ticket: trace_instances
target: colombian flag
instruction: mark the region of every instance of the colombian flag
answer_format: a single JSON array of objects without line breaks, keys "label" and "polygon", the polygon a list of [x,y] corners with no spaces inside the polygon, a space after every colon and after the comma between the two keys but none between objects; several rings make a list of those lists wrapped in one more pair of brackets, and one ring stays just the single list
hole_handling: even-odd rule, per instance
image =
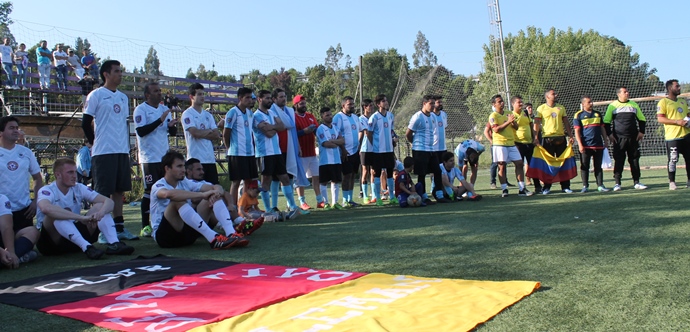
[{"label": "colombian flag", "polygon": [[541,145],[535,147],[532,158],[529,164],[529,168],[526,177],[535,178],[539,179],[545,183],[557,183],[563,181],[569,180],[577,176],[577,166],[573,151],[571,146],[568,147],[561,156],[555,157],[550,154]]}]

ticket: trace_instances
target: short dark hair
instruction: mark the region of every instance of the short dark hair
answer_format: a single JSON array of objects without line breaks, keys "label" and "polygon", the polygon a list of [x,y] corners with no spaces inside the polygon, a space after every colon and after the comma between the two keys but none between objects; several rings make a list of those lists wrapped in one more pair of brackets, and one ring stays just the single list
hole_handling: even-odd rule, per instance
[{"label": "short dark hair", "polygon": [[503,100],[503,97],[499,94],[497,94],[491,97],[491,104],[495,104],[498,98],[502,98],[500,99]]},{"label": "short dark hair", "polygon": [[378,107],[378,104],[382,102],[385,98],[386,100],[386,95],[384,94],[380,94],[376,96],[374,100],[375,103]]},{"label": "short dark hair", "polygon": [[361,106],[363,108],[364,108],[371,105],[373,101],[371,99],[365,98],[367,99],[363,99]]},{"label": "short dark hair", "polygon": [[238,89],[237,94],[238,99],[240,99],[248,95],[251,95],[253,92],[250,88],[242,87]]},{"label": "short dark hair", "polygon": [[435,95],[434,98],[436,100],[442,100],[443,98],[443,96],[439,95]]},{"label": "short dark hair", "polygon": [[161,160],[161,164],[165,167],[172,168],[173,163],[177,160],[181,160],[185,163],[185,158],[182,154],[178,152],[173,150],[169,150],[162,158]]},{"label": "short dark hair", "polygon": [[468,149],[468,152],[466,156],[467,160],[470,165],[470,166],[475,165],[477,165],[479,160],[479,153],[473,149]]},{"label": "short dark hair", "polygon": [[511,97],[510,101],[511,105],[517,101],[518,99],[522,100],[523,98],[519,95],[515,95]]},{"label": "short dark hair", "polygon": [[8,123],[13,121],[17,123],[19,126],[19,121],[16,117],[12,116],[5,116],[1,118],[0,119],[0,131],[4,131]]},{"label": "short dark hair", "polygon": [[202,84],[198,83],[194,83],[190,85],[188,89],[188,93],[191,97],[192,96],[196,95],[198,89],[199,90],[204,90],[204,86]]},{"label": "short dark hair", "polygon": [[115,60],[106,60],[102,65],[100,69],[99,73],[103,82],[107,81],[106,80],[104,74],[105,72],[110,73],[112,69],[113,66],[120,66],[121,64],[119,61]]},{"label": "short dark hair", "polygon": [[550,91],[554,91],[555,93],[555,89],[551,88],[547,88],[544,93],[544,97],[546,97],[546,93],[547,95]]},{"label": "short dark hair", "polygon": [[323,114],[327,112],[329,112],[332,110],[328,107],[322,107],[319,112],[321,113],[319,114]]},{"label": "short dark hair", "polygon": [[527,103],[524,105],[526,109],[528,107],[533,107],[533,104],[531,103]]},{"label": "short dark hair", "polygon": [[674,84],[672,83],[676,83],[680,82],[676,79],[673,79],[666,81],[665,85],[667,92],[671,86]]},{"label": "short dark hair", "polygon": [[432,100],[435,100],[435,96],[428,94],[423,96],[423,103],[426,103]]},{"label": "short dark hair", "polygon": [[342,100],[341,105],[343,105],[349,100],[355,101],[354,100],[354,98],[350,96],[344,96]]},{"label": "short dark hair", "polygon": [[262,98],[265,98],[268,94],[270,97],[271,93],[271,92],[267,90],[263,90],[263,89],[258,92],[258,98],[264,99]]},{"label": "short dark hair", "polygon": [[446,162],[450,160],[454,159],[455,156],[454,153],[447,151],[442,154],[442,162]]},{"label": "short dark hair", "polygon": [[273,97],[271,98],[277,98],[280,92],[284,92],[286,91],[280,88],[275,88],[277,89],[274,89],[271,96]]},{"label": "short dark hair", "polygon": [[157,81],[148,81],[144,86],[144,95],[145,97],[151,93],[150,88],[152,86],[159,86],[159,82]]},{"label": "short dark hair", "polygon": [[616,90],[616,94],[620,93],[621,91],[621,89],[626,89],[627,91],[627,87],[625,86],[619,86]]},{"label": "short dark hair", "polygon": [[406,168],[408,168],[414,166],[414,160],[413,158],[408,156],[409,157],[404,158],[403,162],[403,166]]},{"label": "short dark hair", "polygon": [[186,170],[190,170],[194,164],[199,163],[200,163],[200,160],[196,158],[190,158],[185,162],[185,166]]},{"label": "short dark hair", "polygon": [[580,101],[584,100],[586,98],[592,100],[591,96],[584,94],[586,95],[582,95],[580,99]]}]

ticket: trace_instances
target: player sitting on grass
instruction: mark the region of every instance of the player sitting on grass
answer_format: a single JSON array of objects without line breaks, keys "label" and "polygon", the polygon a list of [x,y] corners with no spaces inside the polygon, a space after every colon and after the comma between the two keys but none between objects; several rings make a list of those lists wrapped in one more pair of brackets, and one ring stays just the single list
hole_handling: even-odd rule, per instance
[{"label": "player sitting on grass", "polygon": [[408,201],[407,199],[410,195],[417,194],[421,197],[422,201],[421,206],[426,206],[425,200],[429,199],[421,183],[414,184],[410,175],[414,167],[414,159],[411,157],[406,157],[403,162],[404,169],[400,171],[395,179],[395,194],[399,203],[400,207],[408,207]]},{"label": "player sitting on grass", "polygon": [[[56,178],[54,182],[41,188],[38,194],[38,202],[37,225],[41,233],[37,246],[38,250],[45,256],[76,252],[84,252],[89,259],[99,259],[103,254],[114,255],[131,255],[135,249],[118,240],[113,218],[111,213],[115,204],[111,199],[99,194],[92,189],[80,183],[76,183],[77,178],[76,163],[71,159],[62,158],[56,160],[53,167],[53,171]],[[105,251],[92,246],[98,239],[100,229],[108,243]],[[84,215],[80,215],[83,199],[93,204],[89,211]]]},{"label": "player sitting on grass", "polygon": [[[180,247],[194,244],[200,233],[210,244],[211,248],[216,250],[239,246],[246,246],[249,242],[240,235],[234,233],[234,228],[226,206],[221,199],[224,192],[213,186],[190,180],[185,177],[185,159],[179,152],[168,151],[163,157],[161,162],[165,171],[165,176],[159,180],[153,185],[151,193],[151,223],[153,227],[153,238],[161,248]],[[225,231],[226,235],[219,234],[211,229],[215,225],[213,221],[207,222],[212,212]],[[202,198],[195,212],[191,204],[191,200]]]},{"label": "player sitting on grass", "polygon": [[[259,209],[259,205],[258,196],[259,192],[258,187],[258,183],[256,180],[252,180],[245,185],[242,195],[238,202],[238,213],[245,219],[235,228],[237,232],[246,235],[250,235],[263,225],[265,213]],[[270,213],[265,215],[268,216],[270,214],[269,220],[275,220],[275,214]]]},{"label": "player sitting on grass", "polygon": [[[465,179],[461,174],[460,170],[455,167],[455,155],[451,152],[445,152],[442,156],[442,163],[438,166],[441,168],[442,178],[442,183],[444,187],[444,193],[452,200],[462,200],[462,195],[466,193],[469,201],[478,201],[483,197],[476,194],[473,185],[467,181]],[[460,182],[460,186],[454,186],[453,184],[456,178]]]}]

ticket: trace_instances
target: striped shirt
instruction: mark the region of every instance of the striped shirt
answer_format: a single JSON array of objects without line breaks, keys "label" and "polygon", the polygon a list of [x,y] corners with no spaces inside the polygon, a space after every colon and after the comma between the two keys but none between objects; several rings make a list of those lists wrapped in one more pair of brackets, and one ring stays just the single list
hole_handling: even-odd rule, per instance
[{"label": "striped shirt", "polygon": [[224,127],[231,130],[231,134],[229,140],[229,145],[227,153],[228,156],[253,156],[255,152],[252,134],[252,130],[253,114],[251,110],[246,108],[244,112],[235,106],[226,114],[225,125]]},{"label": "striped shirt", "polygon": [[[365,135],[363,135],[362,143],[360,148],[360,152],[372,152],[373,147],[371,143],[370,141],[369,143],[368,137],[365,132]],[[360,122],[360,125],[363,131],[368,131],[369,129],[369,125],[368,123],[369,119],[365,115],[361,115],[359,118]]]},{"label": "striped shirt", "polygon": [[341,136],[345,138],[345,148],[349,156],[358,152],[359,146],[359,132],[362,130],[359,119],[356,114],[352,114],[348,115],[343,112],[340,112],[333,117],[333,125],[338,127]]},{"label": "striped shirt", "polygon": [[386,153],[393,152],[392,130],[394,125],[394,114],[387,111],[385,116],[380,113],[382,112],[376,111],[369,119],[368,127],[372,133],[373,139],[371,152],[378,153]]},{"label": "striped shirt", "polygon": [[434,131],[433,142],[434,147],[434,151],[446,151],[446,135],[445,131],[448,125],[448,119],[447,115],[445,111],[441,110],[438,115],[432,112],[432,116],[435,116],[437,120],[437,124]]},{"label": "striped shirt", "polygon": [[323,143],[332,140],[337,139],[339,133],[338,129],[334,124],[330,127],[326,126],[325,124],[321,124],[318,128],[316,132],[317,137],[319,145],[319,164],[320,166],[332,164],[341,164],[340,154],[340,150],[338,147],[330,148],[323,146]]},{"label": "striped shirt", "polygon": [[431,152],[435,151],[433,142],[434,136],[434,130],[437,125],[437,117],[431,114],[427,115],[421,111],[417,111],[411,118],[409,122],[408,128],[414,132],[412,146],[412,150],[419,151],[426,151]]},{"label": "striped shirt", "polygon": [[281,153],[278,134],[272,137],[267,137],[261,129],[259,129],[259,124],[266,122],[272,125],[276,125],[274,117],[278,116],[270,109],[269,109],[267,114],[262,112],[259,108],[254,112],[252,125],[255,141],[255,157],[263,157],[282,154]]}]

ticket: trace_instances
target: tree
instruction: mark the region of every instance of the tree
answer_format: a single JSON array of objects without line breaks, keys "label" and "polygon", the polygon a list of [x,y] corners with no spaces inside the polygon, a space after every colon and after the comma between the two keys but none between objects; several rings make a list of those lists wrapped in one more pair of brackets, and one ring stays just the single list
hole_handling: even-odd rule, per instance
[{"label": "tree", "polygon": [[[648,96],[664,87],[655,74],[656,70],[647,63],[640,63],[639,55],[617,38],[602,35],[592,30],[586,31],[569,29],[564,31],[551,28],[547,35],[533,26],[504,38],[508,77],[511,95],[521,95],[526,102],[532,102],[536,106],[544,102],[543,94],[547,88],[555,88],[559,95],[558,102],[564,105],[570,116],[579,109],[579,100],[582,95],[590,95],[594,101],[615,99],[615,89],[620,86],[626,86],[631,93],[631,98]],[[469,100],[469,110],[477,124],[483,125],[490,112],[489,98],[494,94],[498,93],[495,56],[497,52],[493,45],[485,45],[484,70],[479,76],[479,82]]]},{"label": "tree", "polygon": [[375,49],[363,55],[362,60],[362,70],[363,94],[364,98],[369,98],[373,100],[376,95],[381,94],[385,94],[390,102],[392,99],[397,85],[401,67],[406,70],[409,65],[407,57],[398,53],[397,49],[393,48],[387,50],[381,49]]},{"label": "tree", "polygon": [[437,58],[434,54],[430,49],[429,43],[424,34],[419,30],[414,45],[415,52],[412,56],[414,68],[418,68],[424,66],[429,67],[433,67],[437,65]]},{"label": "tree", "polygon": [[329,69],[335,72],[341,69],[340,68],[339,61],[343,58],[343,54],[342,49],[339,42],[336,47],[330,46],[326,53],[327,53],[327,58],[326,56],[324,65]]},{"label": "tree", "polygon": [[97,58],[97,54],[91,49],[91,45],[87,38],[82,39],[81,37],[77,37],[75,41],[75,44],[74,48],[75,52],[78,56],[82,56],[82,52],[85,48],[90,50],[90,54]]},{"label": "tree", "polygon": [[10,38],[10,44],[14,49],[17,45],[16,41],[8,26],[14,22],[10,19],[10,15],[13,9],[13,5],[12,2],[2,2],[0,5],[0,39],[4,41],[4,38]]},{"label": "tree", "polygon": [[160,61],[157,55],[157,52],[152,45],[148,51],[148,53],[145,59],[144,66],[143,70],[145,74],[150,75],[158,76],[164,74],[160,70]]}]

